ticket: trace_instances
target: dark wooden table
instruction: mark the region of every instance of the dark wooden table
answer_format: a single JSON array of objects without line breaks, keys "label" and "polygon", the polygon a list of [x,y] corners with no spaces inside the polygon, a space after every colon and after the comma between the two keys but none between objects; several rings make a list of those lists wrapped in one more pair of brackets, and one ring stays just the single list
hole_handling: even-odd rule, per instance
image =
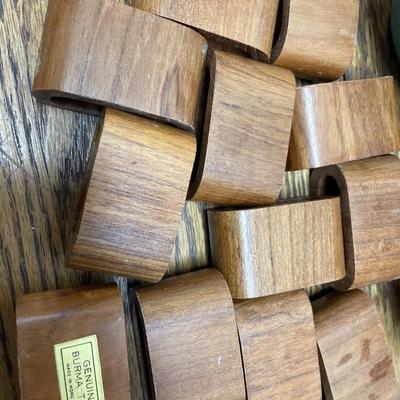
[{"label": "dark wooden table", "polygon": [[[37,65],[42,28],[47,4],[47,0],[0,0],[0,230],[0,400],[18,399],[18,382],[15,321],[15,300],[18,294],[52,289],[107,282],[112,278],[96,274],[82,273],[64,268],[64,248],[70,229],[69,222],[76,211],[71,206],[84,186],[83,177],[87,165],[89,150],[96,123],[96,118],[43,106],[32,98],[30,90]],[[361,12],[357,51],[345,79],[366,78],[391,74],[398,75],[399,66],[395,58],[390,32],[390,0],[361,0]],[[173,275],[209,265],[209,249],[204,209],[206,205],[187,203],[168,274]],[[366,288],[379,306],[393,354],[397,374],[400,378],[400,286],[398,281]],[[118,282],[125,301],[132,375],[138,375],[136,349],[134,345],[128,294],[135,283],[119,278]],[[282,197],[296,197],[308,194],[308,171],[287,174]],[[134,385],[133,399],[144,399],[140,385]]]}]

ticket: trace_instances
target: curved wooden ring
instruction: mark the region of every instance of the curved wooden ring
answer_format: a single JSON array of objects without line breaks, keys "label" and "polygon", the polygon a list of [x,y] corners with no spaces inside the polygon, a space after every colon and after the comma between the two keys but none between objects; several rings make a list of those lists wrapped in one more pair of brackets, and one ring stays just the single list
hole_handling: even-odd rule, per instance
[{"label": "curved wooden ring", "polygon": [[[118,288],[114,286],[93,289],[85,288],[61,290],[27,295],[18,299],[16,309],[19,375],[20,388],[22,400],[38,400],[59,398],[60,394],[55,357],[54,346],[60,344],[94,335],[97,337],[105,398],[118,400],[130,398],[130,389],[124,311]],[[87,377],[90,373],[84,373],[82,365],[83,359],[75,367],[82,366],[82,377]],[[40,384],[37,383],[40,376]]]},{"label": "curved wooden ring", "polygon": [[295,80],[293,74],[289,71],[238,56],[214,50],[208,60],[211,75],[205,126],[203,136],[200,140],[194,176],[189,191],[189,198],[195,201],[204,201],[217,204],[238,205],[262,205],[273,203],[278,196],[282,185],[287,157],[295,96]]},{"label": "curved wooden ring", "polygon": [[316,333],[321,362],[322,381],[325,394],[327,400],[333,400],[350,399],[354,400],[377,399],[396,399],[399,394],[392,363],[384,330],[375,306],[366,294],[358,289],[344,293],[337,293],[324,297],[313,303]]},{"label": "curved wooden ring", "polygon": [[387,154],[398,150],[400,146],[399,128],[393,76],[355,81],[345,81],[299,87],[297,92],[288,161],[288,170],[316,168],[379,155]]},{"label": "curved wooden ring", "polygon": [[189,1],[185,0],[133,0],[132,5],[138,8],[184,24],[200,31],[210,41],[226,49],[238,49],[247,53],[252,57],[264,61],[268,61],[271,51],[279,2],[279,0],[249,0],[245,1],[239,0],[222,1],[206,0]]},{"label": "curved wooden ring", "polygon": [[181,218],[194,161],[196,148],[195,139],[193,135],[168,125],[161,124],[143,117],[125,113],[107,108],[101,130],[100,141],[76,240],[68,263],[70,267],[127,276],[136,279],[153,282],[159,281],[165,273],[169,263]]},{"label": "curved wooden ring", "polygon": [[270,207],[235,211],[227,210],[210,210],[208,214],[212,258],[215,266],[221,270],[229,285],[233,298],[242,299],[260,297],[338,280],[344,277],[345,269],[339,197],[326,199],[274,205]]},{"label": "curved wooden ring", "polygon": [[235,303],[236,317],[242,352],[248,400],[266,399],[277,400],[284,399],[309,400],[321,400],[321,388],[317,349],[312,309],[308,297],[304,291],[297,291],[278,295]]},{"label": "curved wooden ring", "polygon": [[33,94],[41,100],[49,104],[85,112],[97,112],[105,105],[167,121],[192,132],[196,125],[204,72],[204,65],[207,43],[201,35],[186,27],[115,1],[105,0],[50,0],[43,35],[40,69],[34,81]]},{"label": "curved wooden ring", "polygon": [[379,282],[400,278],[400,214],[399,210],[400,198],[400,160],[394,156],[388,155],[365,160],[361,160],[314,170],[311,176],[311,193],[316,194],[341,194],[341,201],[347,275],[342,281],[335,283],[335,287],[342,290],[357,288]]},{"label": "curved wooden ring", "polygon": [[225,281],[220,273],[213,268],[165,280],[155,286],[137,290],[137,296],[142,316],[156,399],[169,400],[209,400],[213,399],[230,400],[242,400],[246,399],[240,351],[232,299]]},{"label": "curved wooden ring", "polygon": [[280,23],[280,31],[272,50],[271,62],[275,64],[291,70],[295,73],[296,77],[314,80],[334,80],[343,75],[350,63],[355,49],[359,12],[359,0],[343,0],[339,1],[323,0],[282,0],[282,4],[277,27]]}]

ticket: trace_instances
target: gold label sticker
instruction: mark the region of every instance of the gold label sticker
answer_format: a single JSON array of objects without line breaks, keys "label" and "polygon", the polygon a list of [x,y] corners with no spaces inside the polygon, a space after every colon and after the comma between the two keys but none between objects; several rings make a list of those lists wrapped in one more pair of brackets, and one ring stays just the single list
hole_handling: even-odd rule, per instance
[{"label": "gold label sticker", "polygon": [[98,346],[97,337],[98,336],[94,335],[55,345],[54,348],[58,379],[61,400],[105,400]]}]

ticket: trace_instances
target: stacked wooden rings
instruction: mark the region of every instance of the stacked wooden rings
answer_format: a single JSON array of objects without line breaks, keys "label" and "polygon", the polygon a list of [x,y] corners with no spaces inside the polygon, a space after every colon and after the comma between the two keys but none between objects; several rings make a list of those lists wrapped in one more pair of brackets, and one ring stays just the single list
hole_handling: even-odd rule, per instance
[{"label": "stacked wooden rings", "polygon": [[[226,207],[207,210],[214,268],[169,279],[136,292],[151,394],[157,400],[321,399],[319,358],[326,399],[390,399],[397,393],[392,365],[380,320],[369,298],[359,290],[331,295],[311,304],[303,288],[326,283],[342,291],[400,277],[400,160],[389,154],[400,149],[400,143],[393,77],[355,81],[339,81],[296,87],[295,77],[318,81],[335,80],[345,72],[355,48],[359,1],[262,0],[232,1],[228,8],[209,0],[133,0],[133,7],[108,0],[49,0],[42,45],[41,64],[32,89],[35,97],[48,104],[102,116],[92,150],[94,160],[83,208],[77,211],[75,236],[71,239],[68,265],[73,268],[115,274],[154,283],[161,280],[167,269],[185,200],[201,201]],[[57,392],[57,384],[64,379],[56,361],[70,347],[91,345],[94,366],[101,361],[104,379],[82,364],[84,374],[96,377],[97,399],[125,400],[130,392],[123,310],[115,287],[54,292],[23,298],[17,308],[19,358],[22,398],[38,400]],[[278,202],[285,170],[312,169],[310,198]],[[44,386],[37,386],[32,378],[43,363],[52,367]],[[71,352],[71,365],[82,363],[79,350]],[[348,383],[356,376],[359,386]]]}]

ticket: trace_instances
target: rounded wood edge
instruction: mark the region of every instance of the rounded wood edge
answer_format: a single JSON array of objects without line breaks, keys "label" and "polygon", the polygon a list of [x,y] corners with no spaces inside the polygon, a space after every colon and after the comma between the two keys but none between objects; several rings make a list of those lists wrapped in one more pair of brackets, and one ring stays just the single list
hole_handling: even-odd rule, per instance
[{"label": "rounded wood edge", "polygon": [[[158,330],[159,326],[157,315],[167,316],[164,328],[159,330],[162,334],[168,326],[176,325],[173,321],[174,316],[179,318],[178,325],[186,324],[182,318],[183,314],[187,320],[186,327],[192,326],[190,320],[191,316],[201,313],[197,308],[193,308],[194,304],[190,304],[194,292],[206,294],[208,292],[209,296],[204,297],[204,302],[210,302],[208,312],[220,312],[224,305],[229,315],[227,323],[232,326],[235,338],[231,338],[237,346],[237,370],[240,365],[241,381],[233,383],[241,390],[236,390],[234,400],[245,400],[245,385],[239,340],[237,334],[237,329],[234,306],[227,284],[222,274],[216,268],[208,268],[186,274],[168,278],[153,286],[146,287],[136,290],[136,302],[141,326],[142,340],[147,351],[150,379],[151,377],[153,397],[163,396],[169,399],[171,394],[165,392],[160,394],[156,382],[157,378],[153,371],[152,356],[153,350],[149,344],[148,329]],[[210,300],[210,296],[214,296],[219,295],[221,303],[217,308],[214,300]],[[192,332],[194,338],[199,336],[195,327]],[[212,290],[205,290],[205,284],[211,284]],[[199,321],[204,318],[202,314],[200,320],[196,315],[193,319]],[[199,348],[199,355],[207,349]],[[187,364],[175,367],[186,368]],[[189,313],[187,307],[193,307]],[[169,357],[164,358],[169,363]],[[182,309],[186,309],[181,316]],[[198,321],[193,323],[198,326]],[[152,309],[156,312],[152,315]],[[201,373],[200,369],[195,373]],[[155,357],[160,357],[159,353]]]},{"label": "rounded wood edge", "polygon": [[[270,63],[291,69],[298,78],[314,81],[330,81],[338,79],[345,73],[349,66],[353,57],[356,46],[356,38],[358,29],[359,13],[359,0],[350,0],[354,8],[354,12],[352,23],[353,29],[351,33],[353,39],[352,50],[343,62],[342,68],[335,71],[323,71],[316,74],[303,68],[296,68],[295,64],[297,63],[290,59],[293,57],[289,54],[289,60],[285,60],[285,48],[288,36],[289,36],[291,27],[291,15],[297,7],[300,9],[305,7],[302,3],[308,2],[304,0],[281,0],[280,5],[280,9],[278,13],[274,42],[271,53]],[[301,57],[299,57],[299,65],[301,62]],[[322,62],[321,68],[323,68],[323,64]],[[307,54],[305,56],[307,59]]]},{"label": "rounded wood edge", "polygon": [[[255,344],[262,338],[269,342],[274,341],[282,341],[279,334],[281,330],[283,337],[286,332],[291,340],[284,345],[292,347],[289,353],[293,360],[296,356],[295,346],[303,348],[307,345],[313,368],[309,366],[307,373],[309,379],[312,374],[312,379],[307,384],[313,383],[312,397],[307,397],[307,399],[319,400],[321,395],[321,389],[317,343],[316,338],[312,305],[306,291],[301,289],[288,292],[247,300],[235,300],[234,304],[242,355],[248,399],[259,398],[268,393],[270,396],[270,381],[263,387],[263,382],[275,375],[279,375],[279,382],[276,386],[284,385],[286,380],[291,382],[300,374],[302,382],[304,377],[303,372],[288,370],[279,371],[279,367],[271,369],[271,359],[275,360],[276,356],[260,348]],[[312,336],[307,335],[308,344],[305,339],[297,335],[299,322],[308,326],[308,330],[313,332]],[[302,392],[301,399],[306,398],[303,389],[303,383],[298,380],[297,385],[292,390]],[[275,325],[276,313],[283,313],[282,324]],[[296,369],[303,368],[304,358],[299,365],[296,360]],[[250,370],[258,373],[252,376],[248,375]],[[262,325],[264,325],[264,333],[262,333]],[[311,392],[307,392],[307,396],[311,396]],[[282,355],[282,360],[287,358]],[[261,371],[263,367],[265,369],[263,373]],[[301,313],[302,319],[298,318]],[[264,358],[263,363],[260,359]]]},{"label": "rounded wood edge", "polygon": [[[61,4],[61,0],[49,0],[42,40],[39,66],[34,79],[32,87],[32,95],[44,104],[81,113],[98,116],[101,115],[105,107],[114,107],[126,112],[134,113],[142,116],[158,120],[175,126],[189,132],[195,132],[197,126],[199,114],[199,104],[196,104],[197,112],[190,122],[188,118],[177,118],[164,116],[123,105],[114,104],[109,101],[105,101],[100,98],[94,98],[77,95],[68,90],[68,82],[64,82],[64,77],[58,77],[58,80],[53,77],[49,79],[48,74],[48,51],[46,48],[46,53],[47,57],[44,57],[44,47],[51,47],[54,39],[52,32],[55,22],[57,26],[72,23],[78,23],[73,8],[80,2],[86,3],[86,0],[68,0],[68,11],[59,16],[60,12],[56,9],[62,10],[66,8]],[[114,0],[95,0],[99,4],[108,2],[122,10],[124,8],[127,12],[134,13],[140,13],[144,16],[151,16],[154,20],[158,20],[164,24],[174,25],[180,31],[189,36],[186,41],[192,49],[194,43],[199,42],[202,54],[205,55],[208,49],[208,44],[205,38],[198,32],[189,27],[174,21]],[[199,99],[203,83],[203,71],[199,71]],[[57,60],[66,64],[68,57]],[[64,36],[65,43],[68,48],[71,44]]]},{"label": "rounded wood edge", "polygon": [[[235,62],[235,58],[240,61],[249,63],[249,67],[256,61],[247,59],[235,54],[231,54],[221,50],[214,49],[209,51],[207,59],[207,67],[209,84],[208,88],[206,109],[202,133],[197,136],[197,152],[191,181],[189,187],[187,200],[198,202],[208,202],[222,205],[251,206],[262,206],[272,204],[277,201],[284,180],[285,164],[282,168],[282,181],[279,188],[275,192],[268,195],[247,196],[242,192],[244,200],[238,201],[234,200],[232,196],[221,196],[215,195],[210,197],[210,193],[216,189],[213,186],[209,187],[208,183],[203,181],[203,175],[207,160],[210,156],[208,152],[209,134],[213,108],[215,80],[219,65],[224,63]],[[292,103],[290,106],[292,114],[294,109],[296,89],[296,81],[293,72],[279,66],[265,64],[265,68],[268,68],[281,78],[293,85],[293,94]],[[288,135],[287,149],[289,149],[290,132]]]},{"label": "rounded wood edge", "polygon": [[332,283],[331,287],[341,290],[347,290],[351,288],[355,279],[354,249],[352,235],[352,225],[350,212],[349,195],[345,176],[339,164],[323,168],[316,169],[312,171],[310,179],[310,193],[317,196],[330,195],[340,196],[343,234],[344,250],[346,269],[346,276],[342,279]]},{"label": "rounded wood edge", "polygon": [[[370,316],[374,319],[374,323],[378,328],[379,334],[390,358],[390,366],[388,367],[393,369],[392,360],[389,354],[389,346],[385,330],[382,324],[380,316],[373,300],[369,297],[367,293],[359,289],[356,289],[345,292],[333,292],[316,300],[311,303],[314,314],[315,327],[321,375],[321,380],[325,396],[327,400],[335,400],[336,398],[332,391],[330,381],[333,377],[335,370],[328,370],[324,360],[326,343],[338,336],[343,336],[343,344],[347,343],[347,339],[352,337],[351,328],[351,324],[357,323],[357,319],[362,319],[366,316],[359,315],[360,310],[354,309],[357,307],[362,309],[364,313]],[[393,382],[395,384],[394,371],[393,372]],[[398,389],[397,394],[400,394],[400,390]],[[343,357],[342,361],[347,359]],[[376,365],[380,366],[381,362]],[[363,347],[363,355],[365,351]],[[392,388],[387,389],[392,391]]]},{"label": "rounded wood edge", "polygon": [[[233,299],[240,301],[250,300],[266,296],[276,295],[293,291],[304,289],[304,287],[298,286],[279,291],[272,291],[267,288],[261,291],[251,282],[244,281],[248,275],[246,272],[253,268],[249,259],[243,252],[247,246],[239,244],[241,234],[235,235],[234,230],[240,231],[242,226],[246,224],[247,219],[257,220],[257,214],[276,208],[288,208],[305,203],[322,202],[331,204],[332,214],[334,227],[341,231],[343,230],[342,224],[339,193],[331,193],[327,196],[322,197],[323,193],[315,193],[314,197],[283,200],[275,204],[263,207],[251,208],[215,208],[207,210],[208,223],[210,239],[210,243],[213,265],[220,270],[226,280],[232,295]],[[335,267],[333,275],[330,279],[308,285],[311,287],[320,284],[329,284],[334,285],[340,282],[346,274],[345,267],[344,253],[342,249],[342,241],[340,241],[340,248],[335,254]],[[221,251],[222,246],[227,246],[229,251]],[[246,265],[241,264],[244,258]],[[253,236],[251,240],[257,240]],[[252,277],[256,280],[256,275]]]},{"label": "rounded wood edge", "polygon": [[[378,151],[366,153],[361,156],[353,157],[343,157],[332,160],[332,162],[326,162],[322,159],[317,152],[316,157],[307,156],[296,150],[300,147],[304,147],[308,144],[296,144],[295,136],[306,137],[300,132],[296,132],[296,121],[299,121],[299,126],[303,125],[302,121],[307,121],[312,117],[308,115],[301,115],[304,111],[303,107],[297,107],[300,103],[309,104],[311,98],[318,98],[318,96],[324,96],[324,91],[328,94],[339,87],[350,88],[356,86],[367,89],[370,84],[380,81],[385,82],[391,91],[390,95],[394,97],[394,76],[385,76],[360,80],[342,81],[338,81],[301,86],[296,88],[296,105],[294,115],[294,122],[290,142],[287,166],[287,171],[294,171],[308,169],[320,168],[352,161],[369,158],[386,154],[392,151],[396,151],[400,149],[400,136],[397,129],[393,134],[393,148],[383,153]],[[322,150],[316,146],[309,151],[318,152]],[[315,132],[315,135],[319,135],[324,134],[321,132]],[[397,113],[395,115],[396,123],[398,126]],[[311,147],[312,140],[309,138],[309,146]],[[314,110],[317,115],[319,110]]]},{"label": "rounded wood edge", "polygon": [[[172,140],[177,150],[181,149],[194,156],[189,160],[192,165],[196,149],[195,138],[192,134],[169,125],[137,115],[128,113],[112,108],[106,108],[103,113],[103,117],[98,125],[97,132],[92,144],[87,171],[85,178],[86,188],[79,198],[75,206],[77,211],[70,234],[70,238],[65,263],[70,268],[121,276],[153,283],[159,282],[164,276],[168,267],[169,259],[161,260],[135,261],[133,255],[120,254],[120,248],[101,248],[97,251],[95,246],[89,244],[85,241],[80,242],[80,233],[82,221],[86,208],[86,202],[98,150],[102,143],[102,136],[105,130],[109,130],[108,136],[118,136],[118,128],[125,129],[129,126],[132,130],[136,127],[152,131],[147,133],[150,140],[158,141],[167,143]],[[172,254],[175,238],[174,234],[170,240],[170,254]],[[182,210],[184,203],[185,197],[182,197]],[[191,171],[188,170],[188,182]]]}]

